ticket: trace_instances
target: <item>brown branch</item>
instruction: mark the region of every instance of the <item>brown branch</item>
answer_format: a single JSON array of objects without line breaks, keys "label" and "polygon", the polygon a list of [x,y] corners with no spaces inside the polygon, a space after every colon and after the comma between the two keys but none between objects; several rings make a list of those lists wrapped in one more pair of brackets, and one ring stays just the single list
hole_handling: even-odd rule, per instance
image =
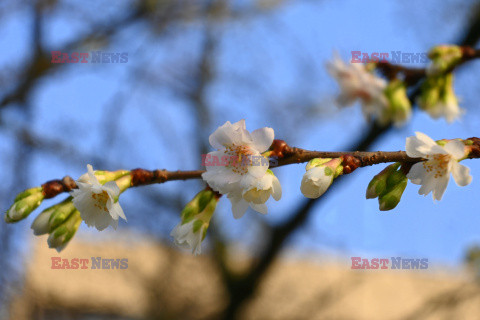
[{"label": "brown branch", "polygon": [[[414,163],[426,160],[422,158],[413,158],[408,156],[405,151],[381,151],[369,152],[363,151],[343,152],[311,151],[298,148],[290,148],[282,142],[284,157],[279,159],[277,164],[269,167],[278,167],[293,164],[304,163],[316,158],[343,158],[345,168],[344,173],[348,174],[360,167],[370,166],[376,164],[393,162]],[[168,181],[182,180],[199,179],[205,170],[178,171],[158,170],[148,170],[139,168],[131,170],[132,181],[130,186],[133,187],[164,183]],[[68,192],[78,187],[75,182],[71,177],[67,176],[60,180],[52,180],[47,182],[42,185],[44,194],[46,198],[52,198],[61,193]],[[476,158],[480,158],[480,139],[475,137],[467,139],[473,142],[468,158],[472,159]],[[280,140],[275,140],[273,146],[278,145]]]},{"label": "brown branch", "polygon": [[367,152],[358,151],[350,152],[336,152],[312,151],[296,148],[294,148],[294,154],[279,160],[277,166],[281,166],[298,163],[304,163],[316,158],[337,158],[351,156],[359,161],[357,167],[363,167],[381,163],[394,162],[416,162],[424,160],[420,158],[412,158],[408,156],[405,151],[401,151],[389,152],[385,151]]}]

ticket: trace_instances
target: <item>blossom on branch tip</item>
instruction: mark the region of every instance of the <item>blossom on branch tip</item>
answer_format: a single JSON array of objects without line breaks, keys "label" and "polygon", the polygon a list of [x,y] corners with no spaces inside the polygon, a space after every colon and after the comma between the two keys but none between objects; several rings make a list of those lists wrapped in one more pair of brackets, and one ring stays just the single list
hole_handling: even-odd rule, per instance
[{"label": "blossom on branch tip", "polygon": [[458,163],[468,156],[468,149],[462,141],[454,140],[449,141],[440,145],[423,133],[416,132],[416,136],[407,138],[406,143],[406,153],[410,157],[427,159],[413,165],[406,177],[413,183],[420,185],[419,194],[426,195],[432,192],[433,199],[441,200],[449,181],[451,172],[455,181],[458,186],[465,186],[471,183],[472,179],[469,168]]},{"label": "blossom on branch tip", "polygon": [[457,98],[454,91],[453,84],[454,77],[452,73],[447,73],[449,74],[429,77],[425,80],[421,87],[421,94],[417,100],[417,102],[421,109],[427,112],[431,117],[435,119],[443,117],[449,122],[452,122],[461,116],[464,110],[459,107]]},{"label": "blossom on branch tip", "polygon": [[192,253],[196,255],[201,253],[201,244],[206,235],[209,223],[217,205],[218,199],[212,190],[203,190],[196,195],[186,206],[182,212],[180,223],[174,228],[170,234],[174,239],[176,245],[192,250]]},{"label": "blossom on branch tip", "polygon": [[[77,181],[78,189],[73,190],[71,194],[73,197],[73,203],[80,212],[82,218],[88,226],[93,226],[102,231],[110,225],[116,230],[119,218],[126,220],[123,210],[118,202],[118,198],[121,192],[120,188],[115,181],[109,181],[102,185],[98,180],[94,173],[93,169],[91,165],[87,165],[88,172]],[[130,176],[124,176],[123,178]]]},{"label": "blossom on branch tip", "polygon": [[323,195],[330,186],[335,178],[343,172],[342,159],[338,158],[333,159],[327,158],[326,159],[316,158],[309,162],[306,167],[306,173],[303,175],[300,188],[303,195],[308,198],[314,199]]}]

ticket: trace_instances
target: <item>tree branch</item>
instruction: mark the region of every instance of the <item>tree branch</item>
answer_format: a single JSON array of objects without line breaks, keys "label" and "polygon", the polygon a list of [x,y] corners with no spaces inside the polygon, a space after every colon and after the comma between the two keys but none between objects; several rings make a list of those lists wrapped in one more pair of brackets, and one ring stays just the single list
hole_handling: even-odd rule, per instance
[{"label": "tree branch", "polygon": [[[293,164],[304,163],[316,158],[343,158],[343,162],[344,166],[349,166],[348,173],[345,169],[344,174],[352,173],[356,168],[361,167],[370,166],[376,164],[393,162],[414,163],[426,160],[425,159],[409,157],[405,151],[383,151],[367,152],[363,151],[343,152],[311,151],[298,148],[291,148],[283,144],[285,156],[279,160],[277,164],[269,167],[278,167]],[[140,169],[135,169],[130,171],[132,178],[131,187],[143,186],[147,185],[164,183],[168,181],[182,180],[199,179],[206,170],[174,171],[170,171],[163,169],[152,170]],[[52,198],[63,192],[69,192],[73,189],[78,188],[75,182],[71,177],[67,176],[60,180],[52,180],[47,182],[42,185],[45,198]],[[467,139],[472,142],[470,149],[468,158],[472,159],[476,158],[480,158],[480,139],[475,137]],[[281,140],[275,140],[274,145]]]}]

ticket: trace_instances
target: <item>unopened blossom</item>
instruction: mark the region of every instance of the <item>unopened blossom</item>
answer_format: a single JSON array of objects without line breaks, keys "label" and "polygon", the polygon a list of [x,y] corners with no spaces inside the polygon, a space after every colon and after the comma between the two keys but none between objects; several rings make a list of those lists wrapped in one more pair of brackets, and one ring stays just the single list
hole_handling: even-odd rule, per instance
[{"label": "unopened blossom", "polygon": [[314,199],[319,197],[324,194],[333,182],[333,174],[327,175],[325,172],[326,167],[314,167],[306,172],[302,178],[301,187],[301,191],[304,196],[308,198]]},{"label": "unopened blossom", "polygon": [[188,203],[182,211],[181,220],[170,234],[174,239],[175,244],[181,247],[189,249],[196,255],[201,253],[201,244],[206,235],[207,230],[218,201],[218,197],[212,191],[207,189],[200,192]]},{"label": "unopened blossom", "polygon": [[88,172],[77,181],[78,189],[73,190],[71,193],[75,207],[80,211],[81,217],[88,226],[93,226],[102,231],[110,225],[116,230],[119,218],[126,220],[123,210],[118,202],[118,198],[120,194],[120,189],[115,181],[106,182],[104,185],[100,184],[95,174],[91,165],[87,165]]},{"label": "unopened blossom", "polygon": [[41,204],[45,196],[44,196],[42,187],[34,187],[26,190],[17,195],[15,199],[14,203],[6,213],[5,216],[5,222],[10,223],[14,223],[26,218],[27,216]]},{"label": "unopened blossom", "polygon": [[419,194],[426,195],[432,192],[433,199],[441,200],[450,179],[450,174],[452,174],[455,181],[458,186],[465,186],[471,183],[472,178],[469,172],[469,168],[458,163],[467,156],[463,142],[456,140],[446,142],[443,146],[438,144],[428,136],[420,132],[416,132],[416,136],[407,138],[406,143],[406,151],[408,156],[416,158],[424,158],[426,161],[419,162],[413,165],[406,177],[413,183],[420,185]]},{"label": "unopened blossom", "polygon": [[282,193],[281,185],[278,179],[271,170],[268,170],[266,174],[262,178],[248,177],[242,180],[238,189],[239,190],[228,193],[227,198],[231,201],[234,218],[238,219],[242,217],[248,208],[249,206],[256,211],[263,214],[267,214],[268,210],[265,202],[272,196],[276,201],[280,200]]},{"label": "unopened blossom", "polygon": [[339,175],[338,169],[342,169],[341,165],[343,161],[339,158],[333,159],[322,159],[318,158],[310,161],[306,167],[306,172],[302,178],[300,189],[303,195],[308,198],[314,199],[319,197],[325,193],[332,183],[335,177]]},{"label": "unopened blossom", "polygon": [[359,99],[362,105],[362,110],[367,120],[372,118],[382,123],[387,122],[386,116],[388,108],[388,102],[383,91],[387,88],[387,82],[383,79],[376,76],[367,70],[364,64],[358,63],[352,63],[348,64],[343,61],[338,55],[334,55],[333,61],[327,64],[327,70],[338,83],[340,87],[341,91],[336,101],[342,106],[350,106]]},{"label": "unopened blossom", "polygon": [[61,252],[68,244],[74,236],[80,225],[82,221],[82,219],[78,210],[74,210],[74,211],[68,218],[68,219],[54,229],[50,234],[47,241],[49,248],[56,248],[57,252]]}]

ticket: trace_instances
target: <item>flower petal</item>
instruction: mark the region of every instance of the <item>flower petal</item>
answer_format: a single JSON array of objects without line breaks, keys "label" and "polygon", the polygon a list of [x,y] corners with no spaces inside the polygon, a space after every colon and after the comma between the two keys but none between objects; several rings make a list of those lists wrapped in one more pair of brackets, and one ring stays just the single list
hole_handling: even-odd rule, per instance
[{"label": "flower petal", "polygon": [[268,209],[265,203],[261,204],[258,204],[250,203],[250,207],[254,210],[258,212],[263,214],[267,214],[268,213]]},{"label": "flower petal", "polygon": [[[105,212],[101,213],[103,214],[97,214],[95,217],[95,227],[100,231],[101,231],[105,229],[110,225],[111,225],[112,220],[113,220],[110,215]],[[116,225],[112,225],[116,230]]]},{"label": "flower petal", "polygon": [[279,201],[281,199],[282,195],[282,190],[281,185],[278,178],[277,177],[273,177],[272,184],[272,197],[277,201]]},{"label": "flower petal", "polygon": [[120,190],[116,182],[114,181],[109,181],[103,185],[103,190],[107,191],[108,194],[113,197],[118,197],[120,193]]},{"label": "flower petal", "polygon": [[455,161],[453,164],[452,169],[452,174],[455,181],[458,186],[465,186],[471,183],[473,177],[469,174],[470,170],[469,168]]},{"label": "flower petal", "polygon": [[455,140],[448,142],[444,147],[445,150],[457,160],[461,159],[466,156],[465,155],[465,146],[462,141]]},{"label": "flower petal", "polygon": [[111,208],[109,208],[109,212],[113,219],[118,220],[118,217],[120,217],[126,221],[127,221],[127,219],[123,211],[123,210],[118,202],[111,204]]},{"label": "flower petal", "polygon": [[245,120],[241,120],[236,123],[232,124],[228,121],[225,124],[221,126],[210,135],[209,140],[210,144],[216,149],[221,150],[225,149],[225,145],[226,146],[234,144],[241,144],[246,140],[251,141],[250,134],[246,130],[245,124]]},{"label": "flower petal", "polygon": [[416,158],[439,153],[443,154],[447,153],[443,148],[437,145],[435,141],[425,134],[420,132],[416,132],[416,137],[408,137],[406,140],[406,152],[408,156]]},{"label": "flower petal", "polygon": [[248,174],[249,174],[256,178],[262,178],[266,173],[268,169],[268,165],[253,165],[248,167]]},{"label": "flower petal", "polygon": [[417,184],[421,184],[424,179],[425,179],[426,173],[425,169],[423,165],[423,162],[418,162],[413,165],[410,170],[408,174],[406,175],[408,179],[410,179],[412,183]]},{"label": "flower petal", "polygon": [[435,178],[434,179],[434,174],[428,173],[426,173],[421,182],[421,186],[418,192],[421,195],[426,195],[430,193],[430,192],[434,190],[437,182]]},{"label": "flower petal", "polygon": [[244,201],[241,195],[233,194],[229,194],[228,197],[230,199],[232,207],[232,212],[235,219],[240,219],[245,213],[248,208],[248,202]]},{"label": "flower petal", "polygon": [[435,179],[435,186],[433,190],[432,195],[434,200],[441,200],[446,189],[449,181],[449,175],[446,175],[439,178]]},{"label": "flower petal", "polygon": [[268,127],[264,127],[256,130],[251,133],[254,148],[260,153],[262,153],[267,150],[271,145],[273,143],[274,137],[274,131],[273,129]]}]

